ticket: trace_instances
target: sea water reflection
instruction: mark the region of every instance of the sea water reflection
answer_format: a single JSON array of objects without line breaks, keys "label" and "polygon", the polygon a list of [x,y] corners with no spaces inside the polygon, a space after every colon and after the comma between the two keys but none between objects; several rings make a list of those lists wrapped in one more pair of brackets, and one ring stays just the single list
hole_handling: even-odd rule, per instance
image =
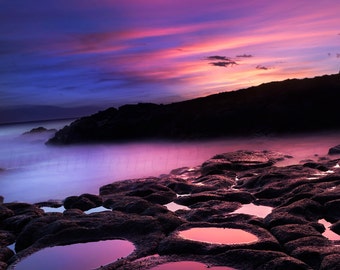
[{"label": "sea water reflection", "polygon": [[16,265],[9,269],[22,270],[32,269],[37,270],[63,270],[67,269],[78,270],[88,270],[98,268],[103,265],[113,262],[122,257],[125,257],[132,253],[134,249],[134,245],[130,242],[125,240],[108,240],[104,241],[92,242],[61,246],[57,246],[41,250],[25,258]]},{"label": "sea water reflection", "polygon": [[196,241],[209,243],[214,244],[224,244],[229,245],[249,243],[258,241],[258,237],[241,229],[228,228],[212,227],[196,227],[198,228],[193,228],[186,230],[180,231],[179,236],[185,239]]},{"label": "sea water reflection", "polygon": [[69,122],[62,122],[33,123],[22,125],[0,126],[0,167],[6,170],[0,172],[1,195],[5,197],[5,202],[19,201],[36,202],[52,199],[63,199],[68,196],[89,193],[97,194],[100,186],[119,180],[153,176],[168,173],[173,169],[185,166],[195,166],[199,165],[216,154],[243,149],[256,150],[270,150],[279,151],[296,157],[281,164],[287,165],[296,163],[303,159],[317,159],[316,155],[326,155],[329,148],[340,143],[339,138],[340,132],[336,132],[288,137],[253,137],[193,142],[166,142],[162,141],[109,144],[83,145],[59,147],[46,146],[44,143],[51,134],[40,134],[25,136],[20,135],[34,127],[43,126],[50,128],[60,128]]}]

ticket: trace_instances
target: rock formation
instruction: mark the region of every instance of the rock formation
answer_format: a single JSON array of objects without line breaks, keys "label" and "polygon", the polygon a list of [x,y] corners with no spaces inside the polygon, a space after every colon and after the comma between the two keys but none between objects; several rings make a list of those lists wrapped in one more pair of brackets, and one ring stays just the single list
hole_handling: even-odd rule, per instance
[{"label": "rock formation", "polygon": [[49,140],[47,144],[65,144],[142,139],[197,139],[238,135],[305,132],[340,128],[340,123],[338,119],[338,102],[340,98],[340,79],[338,74],[298,80],[297,79],[268,83],[242,90],[217,94],[205,97],[165,105],[149,104],[125,105],[119,108],[110,108],[87,117],[80,118],[71,124],[56,132],[55,136]]},{"label": "rock formation", "polygon": [[[279,162],[290,157],[280,153],[269,151],[241,151],[219,154],[195,168],[181,168],[174,170],[169,174],[156,177],[119,181],[100,187],[98,195],[86,194],[66,198],[60,203],[54,201],[35,204],[19,203],[0,203],[0,269],[10,269],[17,260],[45,247],[108,239],[127,239],[135,244],[136,250],[128,256],[99,269],[148,269],[164,262],[191,260],[213,265],[221,265],[233,267],[240,270],[270,269],[335,270],[340,268],[340,255],[339,242],[326,238],[323,234],[325,227],[317,221],[324,219],[333,224],[330,229],[339,234],[340,223],[340,176],[339,159],[334,156],[326,156],[313,163],[305,162],[284,167],[278,166]],[[238,228],[251,233],[258,237],[257,242],[227,245],[199,242],[178,237],[179,231],[198,227]],[[233,213],[237,208],[250,203],[272,207],[273,211],[264,218],[254,215]],[[64,213],[46,213],[39,207],[46,206],[57,207],[62,204],[65,208]],[[188,206],[186,210],[170,211],[165,205],[171,202]],[[85,210],[103,205],[107,210],[99,213],[85,214]],[[6,246],[15,243],[16,255]]]}]

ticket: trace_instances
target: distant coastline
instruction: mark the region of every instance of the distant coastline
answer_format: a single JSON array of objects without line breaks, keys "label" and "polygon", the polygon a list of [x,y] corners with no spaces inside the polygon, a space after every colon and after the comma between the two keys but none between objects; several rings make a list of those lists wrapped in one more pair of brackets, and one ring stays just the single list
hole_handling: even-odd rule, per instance
[{"label": "distant coastline", "polygon": [[169,104],[157,104],[149,103],[129,104],[116,108],[112,107],[89,116],[80,118],[56,133],[55,137],[49,140],[48,144],[67,144],[149,139],[205,139],[229,136],[240,136],[252,134],[285,134],[340,129],[340,124],[338,120],[338,102],[340,98],[340,74],[335,74],[303,79],[290,79],[278,82],[273,82],[235,91],[216,94],[208,96]]},{"label": "distant coastline", "polygon": [[28,121],[12,122],[0,123],[0,128],[4,126],[19,125],[26,124],[43,123],[49,123],[59,121],[68,121],[66,120],[74,121],[79,118],[73,117],[69,117],[71,118],[64,118],[48,119],[34,120]]}]

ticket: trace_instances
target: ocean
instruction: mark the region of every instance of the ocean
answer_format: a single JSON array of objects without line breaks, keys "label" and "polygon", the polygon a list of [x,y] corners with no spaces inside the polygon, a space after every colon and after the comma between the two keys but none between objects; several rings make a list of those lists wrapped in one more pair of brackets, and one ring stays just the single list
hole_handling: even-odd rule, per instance
[{"label": "ocean", "polygon": [[166,174],[175,168],[197,166],[213,156],[220,153],[238,150],[269,150],[278,151],[295,157],[277,165],[281,166],[297,163],[301,160],[310,159],[316,160],[320,156],[326,155],[330,147],[340,144],[340,131],[305,134],[290,136],[258,136],[199,141],[184,141],[180,142],[166,141],[152,141],[83,145],[61,146],[48,146],[44,143],[52,136],[53,132],[25,135],[23,133],[40,126],[50,129],[59,129],[73,121],[71,120],[52,121],[7,125],[0,126],[0,187],[0,195],[4,197],[4,202],[22,202],[35,203],[50,200],[62,200],[69,196],[87,193],[98,194],[100,186],[121,180],[155,176]]}]

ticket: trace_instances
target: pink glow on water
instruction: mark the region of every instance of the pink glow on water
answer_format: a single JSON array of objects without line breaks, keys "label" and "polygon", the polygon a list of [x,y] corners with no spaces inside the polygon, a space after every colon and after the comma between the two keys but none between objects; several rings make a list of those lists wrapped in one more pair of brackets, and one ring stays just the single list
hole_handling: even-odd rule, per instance
[{"label": "pink glow on water", "polygon": [[9,269],[22,270],[32,269],[37,270],[64,270],[69,269],[76,270],[93,269],[113,262],[122,257],[125,257],[134,251],[134,246],[131,242],[122,240],[109,240],[105,241],[93,242],[62,246],[57,246],[50,248],[46,248],[31,255],[19,262],[15,267]]},{"label": "pink glow on water", "polygon": [[258,240],[256,236],[243,230],[239,229],[220,228],[216,227],[204,227],[200,228],[192,228],[184,231],[180,231],[179,236],[186,239],[191,240],[215,244],[241,244],[254,242]]},{"label": "pink glow on water", "polygon": [[340,235],[334,232],[330,229],[330,227],[332,224],[328,222],[324,219],[320,219],[322,220],[319,220],[319,223],[323,224],[325,227],[325,232],[323,233],[323,237],[324,236],[330,240],[336,241],[340,241]]},{"label": "pink glow on water", "polygon": [[217,154],[243,149],[248,150],[269,150],[278,151],[295,157],[275,164],[279,166],[298,164],[300,160],[311,159],[317,161],[319,157],[327,155],[329,148],[339,144],[340,132],[334,132],[288,136],[266,136],[235,138],[189,142],[156,141],[115,144],[84,145],[61,147],[47,147],[44,143],[47,139],[46,135],[40,134],[28,137],[21,136],[22,133],[42,124],[48,128],[60,127],[61,123],[57,122],[48,126],[44,123],[37,123],[22,125],[10,126],[0,129],[0,168],[6,169],[0,173],[1,187],[0,195],[4,196],[6,202],[18,201],[35,202],[52,199],[61,200],[68,196],[86,193],[98,194],[99,187],[120,180],[154,176],[168,173],[174,169],[182,167],[195,167]]},{"label": "pink glow on water", "polygon": [[212,270],[234,270],[236,269],[224,266],[217,266],[211,267],[206,265],[202,263],[190,261],[184,261],[180,262],[173,262],[162,264],[150,269],[151,270],[175,270],[173,269],[180,270],[205,270],[208,268]]},{"label": "pink glow on water", "polygon": [[270,214],[272,210],[272,207],[257,205],[255,205],[251,203],[252,204],[248,204],[242,205],[242,207],[233,212],[233,214],[236,213],[252,215],[257,216],[263,218]]}]

